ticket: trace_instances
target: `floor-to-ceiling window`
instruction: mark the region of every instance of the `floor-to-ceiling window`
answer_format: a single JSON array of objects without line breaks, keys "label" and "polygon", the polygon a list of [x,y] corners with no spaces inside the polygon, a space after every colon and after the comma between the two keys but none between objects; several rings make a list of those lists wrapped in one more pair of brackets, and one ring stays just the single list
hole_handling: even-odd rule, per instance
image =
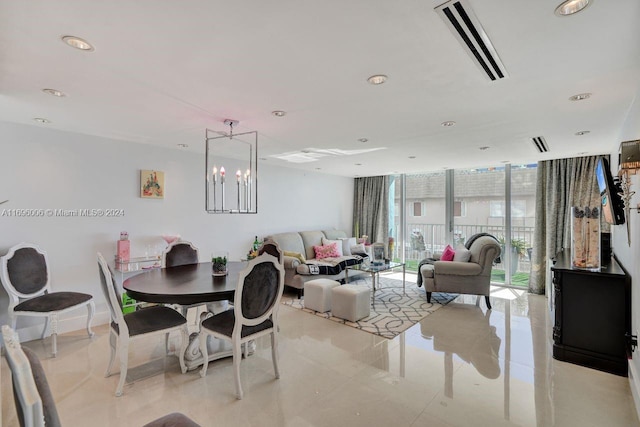
[{"label": "floor-to-ceiling window", "polygon": [[526,165],[502,165],[498,167],[452,170],[429,173],[392,176],[390,196],[390,233],[394,241],[393,259],[404,259],[408,270],[416,270],[420,260],[442,250],[446,244],[458,245],[463,243],[474,234],[484,232],[491,233],[499,239],[504,252],[493,268],[492,282],[527,287],[530,266],[535,206],[535,186],[536,164]]},{"label": "floor-to-ceiling window", "polygon": [[408,269],[417,269],[418,262],[424,258],[431,256],[433,252],[442,251],[446,244],[445,215],[445,205],[446,183],[445,172],[406,175],[404,180],[405,184],[403,193],[403,180],[401,176],[395,176],[392,181],[394,197],[393,204],[394,216],[391,223],[392,235],[397,243],[400,239],[404,235],[404,242],[396,244],[394,257],[399,260],[404,256]]},{"label": "floor-to-ceiling window", "polygon": [[[453,200],[454,204],[453,215],[453,245],[464,244],[473,235],[479,233],[489,233],[503,240],[505,235],[505,167],[488,167],[490,168],[462,169],[454,170],[453,187]],[[492,281],[499,283],[505,283],[504,269],[501,274],[493,274]]]}]

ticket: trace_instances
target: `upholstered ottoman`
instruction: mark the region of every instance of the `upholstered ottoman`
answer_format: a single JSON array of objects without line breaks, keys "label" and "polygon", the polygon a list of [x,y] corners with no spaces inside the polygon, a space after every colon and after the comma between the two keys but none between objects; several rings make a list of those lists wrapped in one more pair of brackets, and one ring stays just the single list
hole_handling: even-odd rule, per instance
[{"label": "upholstered ottoman", "polygon": [[367,287],[360,285],[351,285],[347,284],[332,289],[331,310],[333,316],[355,322],[370,315],[371,294],[371,290]]},{"label": "upholstered ottoman", "polygon": [[308,281],[304,285],[304,307],[323,313],[331,310],[331,297],[333,288],[340,286],[340,282],[329,279],[320,278]]}]

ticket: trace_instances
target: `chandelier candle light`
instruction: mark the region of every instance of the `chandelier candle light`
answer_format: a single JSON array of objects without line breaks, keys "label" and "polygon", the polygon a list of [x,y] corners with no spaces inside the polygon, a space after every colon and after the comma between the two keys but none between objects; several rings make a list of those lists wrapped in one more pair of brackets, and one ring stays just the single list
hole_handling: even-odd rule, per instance
[{"label": "chandelier candle light", "polygon": [[[205,167],[206,175],[205,208],[208,213],[257,213],[257,131],[237,134],[233,134],[233,127],[239,123],[234,120],[225,120],[224,123],[230,127],[229,133],[218,132],[206,129],[206,154]],[[226,203],[226,194],[225,183],[226,177],[225,166],[219,166],[223,161],[229,170],[237,169],[236,176],[235,196],[236,202],[235,209],[226,207],[231,204]],[[220,185],[220,191],[216,188]],[[229,197],[235,197],[231,193]],[[233,186],[230,193],[234,191]]]}]

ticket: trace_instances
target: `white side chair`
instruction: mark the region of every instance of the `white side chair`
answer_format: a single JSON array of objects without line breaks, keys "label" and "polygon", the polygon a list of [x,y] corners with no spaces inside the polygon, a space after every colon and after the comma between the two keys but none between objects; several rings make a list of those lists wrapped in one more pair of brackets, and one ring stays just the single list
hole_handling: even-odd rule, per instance
[{"label": "white side chair", "polygon": [[200,348],[205,360],[200,375],[205,378],[208,365],[207,340],[209,335],[232,342],[233,354],[233,365],[237,398],[242,400],[243,394],[240,379],[240,364],[242,357],[242,345],[261,336],[269,334],[271,338],[272,356],[276,378],[280,378],[277,356],[278,311],[284,287],[284,268],[277,258],[265,253],[250,261],[245,269],[240,273],[234,297],[234,304],[233,308],[205,319],[201,322],[200,335]]},{"label": "white side chair", "polygon": [[0,277],[10,299],[8,312],[11,328],[15,330],[18,316],[26,316],[45,317],[45,323],[41,338],[45,338],[50,325],[50,330],[52,338],[52,351],[54,358],[57,353],[57,325],[59,315],[78,308],[86,307],[88,312],[86,331],[91,338],[94,334],[91,328],[91,322],[95,312],[95,306],[92,295],[78,292],[51,292],[51,278],[47,253],[34,244],[22,243],[12,247],[5,256],[0,257],[1,270]]},{"label": "white side chair", "polygon": [[157,334],[165,334],[165,342],[168,351],[169,333],[176,331],[181,332],[181,345],[178,351],[178,356],[182,373],[186,373],[187,369],[184,360],[184,355],[188,339],[187,322],[186,318],[176,311],[168,307],[162,306],[154,306],[138,310],[123,315],[121,301],[121,295],[103,256],[99,252],[97,256],[101,285],[109,307],[111,316],[110,329],[110,344],[111,354],[105,377],[110,376],[117,352],[120,362],[120,376],[115,395],[122,396],[128,367],[128,354],[129,342],[141,337]]},{"label": "white side chair", "polygon": [[[22,427],[60,427],[61,425],[53,397],[43,368],[36,354],[26,347],[21,347],[18,336],[8,325],[3,325],[2,332],[6,357],[11,373],[16,407]],[[171,413],[146,424],[144,427],[201,427],[182,413]]]}]

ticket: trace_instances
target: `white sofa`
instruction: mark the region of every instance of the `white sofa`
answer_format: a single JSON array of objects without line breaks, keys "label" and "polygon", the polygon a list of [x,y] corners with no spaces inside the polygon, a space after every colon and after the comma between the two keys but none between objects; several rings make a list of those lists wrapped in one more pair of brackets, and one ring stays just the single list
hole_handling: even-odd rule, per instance
[{"label": "white sofa", "polygon": [[[345,276],[345,270],[347,266],[361,264],[366,254],[346,255],[339,258],[329,258],[321,260],[315,260],[315,252],[313,247],[322,245],[323,239],[340,240],[350,238],[345,232],[340,230],[327,230],[323,231],[312,231],[290,232],[281,233],[265,236],[265,240],[272,240],[278,243],[279,248],[284,252],[285,285],[297,290],[299,298],[303,291],[305,282],[319,278],[326,278],[341,281]],[[289,254],[302,254],[305,259],[304,263],[296,257]],[[349,273],[350,277],[361,274],[358,270]],[[317,269],[323,272],[318,274]]]}]

